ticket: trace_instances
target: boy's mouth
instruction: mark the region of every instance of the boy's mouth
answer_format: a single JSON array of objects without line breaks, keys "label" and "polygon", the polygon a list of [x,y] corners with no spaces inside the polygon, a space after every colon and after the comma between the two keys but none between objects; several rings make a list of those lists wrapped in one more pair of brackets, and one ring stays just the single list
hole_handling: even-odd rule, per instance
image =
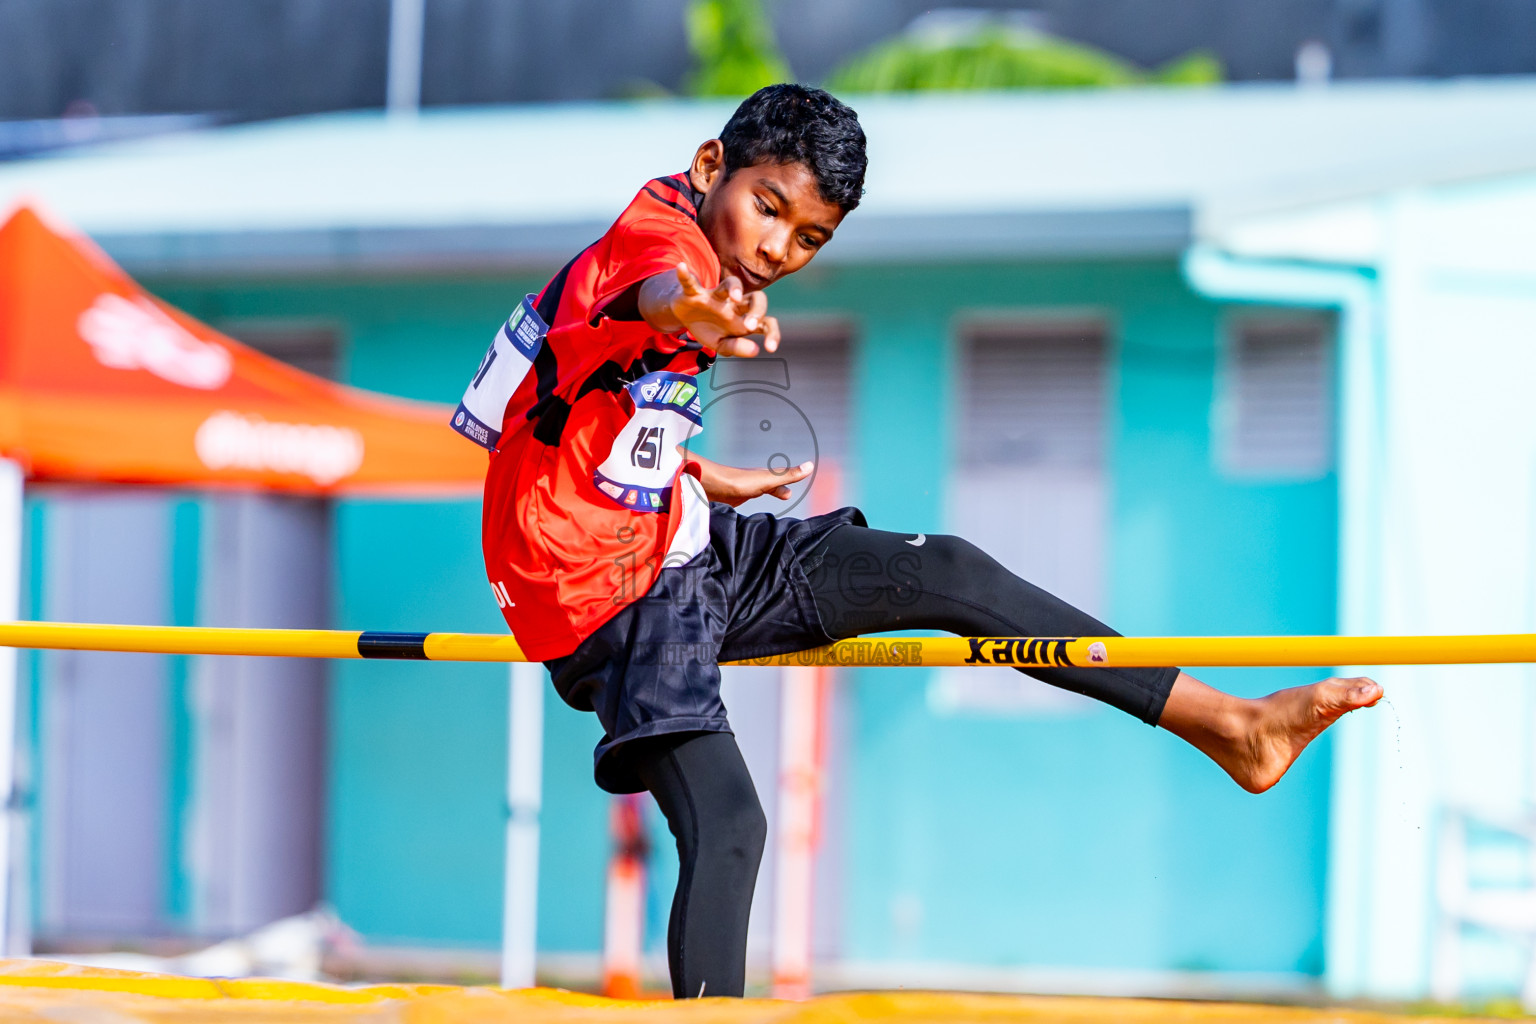
[{"label": "boy's mouth", "polygon": [[760,290],[766,287],[772,282],[772,278],[755,272],[736,262],[735,267],[735,274],[741,281],[746,290]]}]

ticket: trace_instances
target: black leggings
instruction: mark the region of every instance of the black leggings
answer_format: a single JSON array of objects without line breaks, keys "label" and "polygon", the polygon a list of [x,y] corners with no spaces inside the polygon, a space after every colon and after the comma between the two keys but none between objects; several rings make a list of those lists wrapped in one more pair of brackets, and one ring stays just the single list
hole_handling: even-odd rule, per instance
[{"label": "black leggings", "polygon": [[[830,534],[802,563],[810,579],[817,608],[827,633],[837,639],[901,629],[940,630],[962,636],[1076,637],[1120,635],[1107,626],[1043,590],[1015,576],[985,552],[962,538],[945,535],[902,534],[845,524]],[[1032,668],[1019,670],[1054,686],[1096,698],[1155,726],[1178,673],[1178,669]]]},{"label": "black leggings", "polygon": [[[748,917],[766,834],[764,813],[734,737],[726,733],[681,733],[634,741],[630,753],[638,776],[657,801],[677,842],[681,870],[669,920],[668,953],[674,996],[682,997],[743,995]],[[1012,574],[971,543],[949,535],[926,536],[893,533],[849,525],[836,530],[802,560],[824,628],[835,639],[898,629],[937,629],[965,636],[1117,636],[1100,622]],[[1023,669],[1050,684],[1099,699],[1155,725],[1177,675],[1177,669]]]},{"label": "black leggings", "polygon": [[726,732],[674,733],[632,742],[630,751],[637,775],[654,797],[667,820],[679,853],[679,876],[669,919],[668,960],[674,998],[744,995],[747,930],[753,892],[767,833],[766,818],[734,736]]}]

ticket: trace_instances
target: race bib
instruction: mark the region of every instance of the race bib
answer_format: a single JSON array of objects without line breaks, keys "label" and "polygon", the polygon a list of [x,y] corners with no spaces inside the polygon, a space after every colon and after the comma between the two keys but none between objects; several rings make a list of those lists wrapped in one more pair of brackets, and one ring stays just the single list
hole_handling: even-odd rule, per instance
[{"label": "race bib", "polygon": [[533,361],[542,347],[548,329],[534,308],[536,296],[529,294],[521,303],[495,337],[451,420],[452,427],[468,439],[493,451],[499,442],[507,407],[514,394],[532,368]]},{"label": "race bib", "polygon": [[656,512],[668,509],[674,480],[684,458],[676,448],[702,430],[702,407],[695,379],[689,375],[657,371],[626,386],[635,407],[634,414],[616,438],[607,458],[594,473],[595,486],[620,506],[638,511]]}]

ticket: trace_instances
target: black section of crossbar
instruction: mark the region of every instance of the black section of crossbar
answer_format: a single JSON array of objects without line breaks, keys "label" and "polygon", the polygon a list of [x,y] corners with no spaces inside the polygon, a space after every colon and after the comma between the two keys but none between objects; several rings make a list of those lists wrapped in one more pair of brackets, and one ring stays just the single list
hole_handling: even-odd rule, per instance
[{"label": "black section of crossbar", "polygon": [[359,635],[357,642],[358,653],[363,658],[409,660],[426,660],[425,641],[429,633],[365,631]]}]

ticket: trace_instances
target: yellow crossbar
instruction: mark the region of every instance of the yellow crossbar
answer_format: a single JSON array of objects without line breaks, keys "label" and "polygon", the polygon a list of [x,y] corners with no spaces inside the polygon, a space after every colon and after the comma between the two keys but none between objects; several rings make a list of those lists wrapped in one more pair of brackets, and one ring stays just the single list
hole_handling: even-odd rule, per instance
[{"label": "yellow crossbar", "polygon": [[[1292,637],[1155,637],[1008,638],[884,637],[851,639],[807,651],[737,661],[746,665],[1114,667],[1199,666],[1309,666],[1507,663],[1536,663],[1536,634],[1367,637],[1308,636]],[[153,626],[36,622],[0,622],[0,646],[167,654],[400,659],[476,662],[514,662],[527,660],[511,635]],[[664,645],[651,655],[661,659],[696,660],[702,655],[695,644],[678,644],[675,649]]]}]

